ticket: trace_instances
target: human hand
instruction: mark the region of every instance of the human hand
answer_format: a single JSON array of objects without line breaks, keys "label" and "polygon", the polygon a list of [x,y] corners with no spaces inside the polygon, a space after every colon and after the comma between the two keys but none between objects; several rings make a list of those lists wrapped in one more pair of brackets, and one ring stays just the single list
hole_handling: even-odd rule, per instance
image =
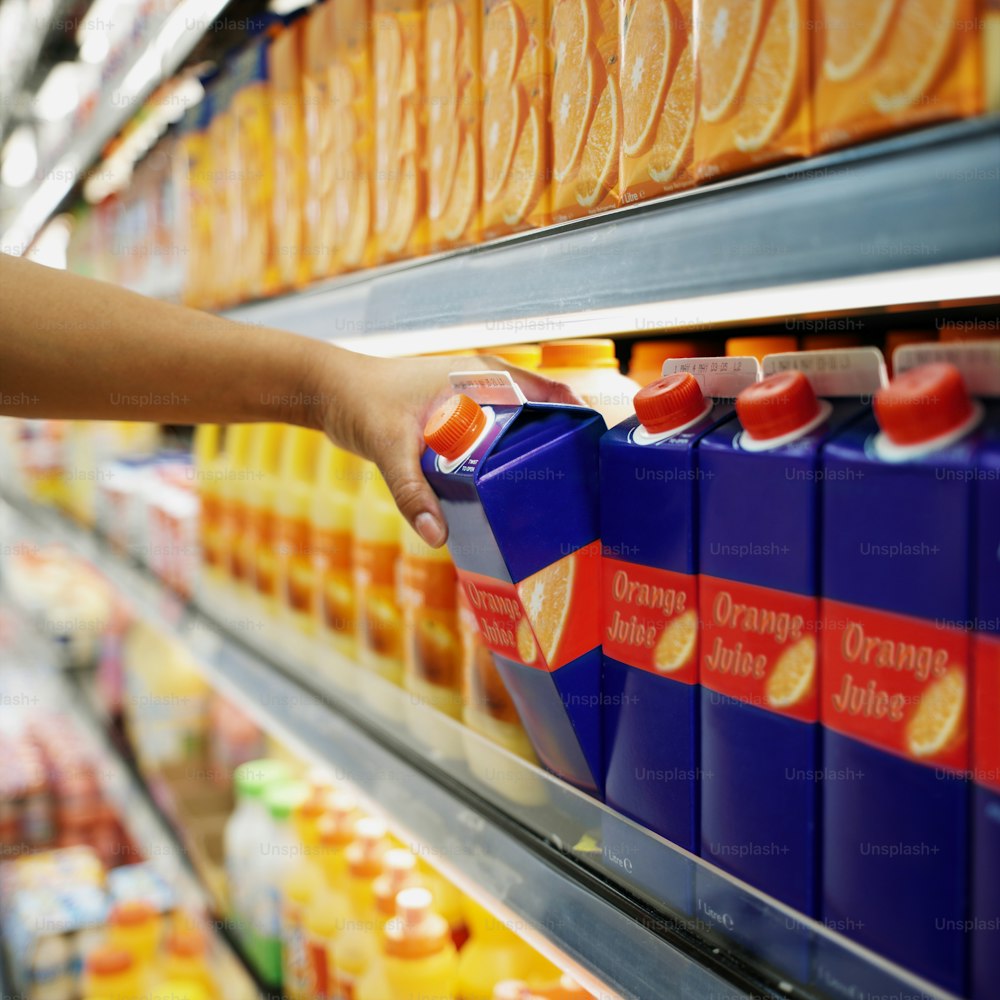
[{"label": "human hand", "polygon": [[[471,356],[385,359],[355,354],[345,367],[343,356],[318,372],[320,409],[316,423],[335,443],[377,463],[402,514],[429,546],[439,547],[447,539],[447,527],[437,499],[422,473],[420,461],[424,449],[423,428],[432,411],[454,393],[447,378],[452,371],[507,370],[530,401],[583,404],[570,388],[535,372],[520,369],[491,356]],[[331,392],[329,379],[340,384]]]}]

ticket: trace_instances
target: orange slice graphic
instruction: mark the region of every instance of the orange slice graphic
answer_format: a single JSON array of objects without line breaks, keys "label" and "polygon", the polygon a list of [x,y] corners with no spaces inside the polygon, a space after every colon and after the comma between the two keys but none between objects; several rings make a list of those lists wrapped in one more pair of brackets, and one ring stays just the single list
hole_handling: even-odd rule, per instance
[{"label": "orange slice graphic", "polygon": [[471,223],[477,207],[478,175],[476,156],[476,145],[471,136],[466,135],[463,141],[451,192],[446,211],[442,215],[440,223],[443,234],[448,240],[456,240],[463,236]]},{"label": "orange slice graphic", "polygon": [[430,125],[427,132],[428,208],[429,217],[436,220],[442,215],[450,198],[458,164],[461,134],[460,126],[452,115],[440,117],[437,122]]},{"label": "orange slice graphic", "polygon": [[664,99],[675,40],[675,30],[667,0],[636,0],[627,17],[620,76],[623,108],[624,131],[623,148],[627,156],[636,156],[645,152],[652,142]]},{"label": "orange slice graphic", "polygon": [[403,55],[403,44],[399,25],[396,19],[390,15],[380,14],[375,17],[373,25],[374,43],[374,69],[378,99],[383,99],[396,87]]},{"label": "orange slice graphic", "polygon": [[897,0],[824,0],[822,6],[825,52],[823,72],[827,79],[837,82],[849,80],[857,75],[868,63],[885,36]]},{"label": "orange slice graphic", "polygon": [[527,618],[521,618],[518,624],[516,632],[517,648],[520,659],[526,664],[530,665],[536,660],[538,653],[538,648]]},{"label": "orange slice graphic", "polygon": [[563,183],[579,163],[588,134],[591,119],[594,111],[596,86],[594,61],[592,56],[587,56],[575,69],[571,67],[556,72],[553,82],[551,116],[553,151],[553,176],[557,182]]},{"label": "orange slice graphic", "polygon": [[386,249],[391,253],[401,252],[414,229],[417,217],[419,194],[416,155],[412,153],[405,156],[400,160],[398,169],[400,174],[394,197],[390,200],[390,212],[384,239]]},{"label": "orange slice graphic", "polygon": [[731,110],[744,83],[756,45],[763,18],[764,0],[703,0],[697,9],[699,42],[697,58],[701,80],[701,114],[707,122],[718,122]]},{"label": "orange slice graphic", "polygon": [[493,201],[498,197],[506,182],[514,157],[525,114],[526,99],[520,84],[507,89],[491,89],[486,95],[483,108],[482,141],[484,197],[485,201]]},{"label": "orange slice graphic", "polygon": [[572,553],[542,569],[520,583],[517,588],[533,632],[547,664],[555,659],[564,632],[572,597],[576,566],[576,554]]},{"label": "orange slice graphic", "polygon": [[618,90],[613,77],[609,77],[596,109],[583,153],[577,180],[577,200],[580,205],[588,208],[596,205],[614,182],[617,175],[621,132],[621,105]]},{"label": "orange slice graphic", "polygon": [[965,673],[957,667],[950,667],[945,674],[927,687],[906,727],[907,748],[916,757],[926,757],[934,755],[959,741],[964,735],[965,712],[967,696]]},{"label": "orange slice graphic", "polygon": [[522,14],[517,5],[509,0],[505,0],[490,11],[484,22],[482,52],[482,78],[484,87],[500,86],[506,88],[513,83],[518,63],[527,39],[527,33]]},{"label": "orange slice graphic", "polygon": [[432,100],[454,89],[456,76],[459,29],[458,11],[452,0],[437,0],[428,9],[425,32],[425,67],[428,95]]},{"label": "orange slice graphic", "polygon": [[504,220],[509,225],[516,225],[524,220],[537,203],[543,189],[543,159],[544,141],[543,116],[537,104],[531,104],[510,170],[502,207]]},{"label": "orange slice graphic", "polygon": [[768,704],[775,708],[787,708],[798,704],[813,690],[816,672],[816,644],[813,636],[806,636],[785,650],[778,659],[765,683],[765,698]]},{"label": "orange slice graphic", "polygon": [[665,184],[672,180],[691,155],[695,120],[695,101],[694,64],[692,46],[689,42],[683,48],[671,81],[648,162],[648,171],[652,179],[658,183]]},{"label": "orange slice graphic", "polygon": [[577,69],[582,64],[592,39],[592,15],[588,0],[557,0],[552,18],[551,39],[554,49],[554,72]]},{"label": "orange slice graphic", "polygon": [[694,655],[697,638],[697,615],[692,609],[678,616],[666,625],[660,635],[653,652],[653,666],[662,673],[674,673],[688,665]]}]

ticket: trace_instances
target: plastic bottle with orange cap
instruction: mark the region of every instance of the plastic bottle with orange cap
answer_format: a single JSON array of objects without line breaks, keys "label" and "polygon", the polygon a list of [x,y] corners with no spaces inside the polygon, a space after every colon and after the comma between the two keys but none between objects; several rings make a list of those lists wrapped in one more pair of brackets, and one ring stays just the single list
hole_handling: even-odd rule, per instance
[{"label": "plastic bottle with orange cap", "polygon": [[[980,698],[996,697],[999,658],[980,672],[972,630],[979,618],[974,587],[978,568],[996,564],[996,548],[984,550],[977,543],[975,517],[986,481],[980,474],[983,446],[998,425],[996,399],[987,407],[981,397],[1000,397],[1000,345],[927,344],[902,347],[895,354],[896,377],[875,395],[873,413],[836,436],[825,448],[823,490],[822,712],[824,765],[831,773],[864,775],[856,780],[823,782],[824,850],[823,918],[835,914],[855,939],[949,990],[967,996],[970,990],[963,953],[969,942],[962,915],[972,912],[968,887],[988,878],[985,864],[969,884],[954,875],[970,868],[969,842],[982,845],[985,826],[970,827],[970,809],[980,733],[987,761],[996,742],[995,717],[976,716]],[[865,846],[873,843],[922,844],[894,865]],[[830,974],[837,974],[837,956],[821,948],[820,963]],[[996,525],[997,507],[982,513],[982,526]]]},{"label": "plastic bottle with orange cap", "polygon": [[[819,592],[822,449],[830,437],[865,416],[871,396],[885,381],[884,360],[875,348],[771,355],[764,359],[764,378],[736,396],[737,420],[722,424],[699,442],[698,524],[701,711],[701,854],[718,866],[809,915],[818,913],[819,822],[817,774],[819,770]],[[697,869],[695,883],[698,909],[738,936],[749,919],[745,901],[709,869]],[[806,947],[778,920],[749,945],[794,973],[809,975]]]},{"label": "plastic bottle with orange cap", "polygon": [[640,387],[639,383],[621,373],[613,340],[601,338],[576,339],[542,343],[540,373],[557,381],[568,384],[583,400],[585,404],[600,412],[610,428],[632,414],[632,398]]},{"label": "plastic bottle with orange cap", "polygon": [[637,340],[632,346],[629,359],[628,376],[640,386],[645,386],[661,377],[665,360],[701,357],[708,357],[719,353],[717,345],[709,341],[670,338],[665,340]]},{"label": "plastic bottle with orange cap", "polygon": [[139,968],[130,952],[122,948],[107,943],[94,949],[87,957],[84,970],[83,994],[85,998],[107,998],[107,1000],[143,1000],[146,987]]},{"label": "plastic bottle with orange cap", "polygon": [[427,889],[417,887],[401,890],[396,899],[396,914],[385,926],[385,970],[392,997],[398,1000],[456,1000],[458,981],[458,957],[447,921],[433,910],[433,896]]},{"label": "plastic bottle with orange cap", "polygon": [[[611,429],[601,440],[601,489],[603,682],[602,715],[605,745],[605,793],[608,804],[691,853],[698,852],[699,729],[697,552],[693,542],[697,530],[699,476],[698,445],[705,436],[736,416],[732,398],[759,379],[759,365],[754,357],[667,360],[669,373],[643,387],[634,397],[634,416]],[[637,877],[648,880],[647,890],[681,908],[691,910],[692,867],[686,860],[644,858],[648,841],[612,819],[604,826],[604,850]],[[672,720],[667,730],[660,723],[665,717]]]}]

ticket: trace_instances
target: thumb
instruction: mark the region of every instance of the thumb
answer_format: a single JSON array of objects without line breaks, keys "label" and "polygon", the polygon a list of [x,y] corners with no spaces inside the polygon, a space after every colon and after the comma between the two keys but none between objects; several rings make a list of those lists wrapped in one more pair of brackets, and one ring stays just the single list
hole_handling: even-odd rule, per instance
[{"label": "thumb", "polygon": [[435,548],[442,546],[447,538],[447,527],[437,499],[423,474],[420,463],[422,449],[418,434],[414,433],[397,438],[389,455],[378,463],[388,487],[398,508],[411,526],[426,543]]}]

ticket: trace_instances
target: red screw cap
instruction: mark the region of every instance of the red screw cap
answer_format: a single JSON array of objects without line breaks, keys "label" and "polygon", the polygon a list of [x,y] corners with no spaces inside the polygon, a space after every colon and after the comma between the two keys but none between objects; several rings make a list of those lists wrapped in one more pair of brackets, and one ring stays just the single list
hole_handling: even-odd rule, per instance
[{"label": "red screw cap", "polygon": [[737,396],[736,405],[737,415],[744,428],[754,439],[763,441],[773,439],[798,430],[816,418],[820,411],[819,404],[811,384],[805,375],[798,371],[788,371],[772,375],[746,388]]},{"label": "red screw cap", "polygon": [[633,401],[638,419],[647,432],[653,434],[662,433],[683,425],[697,418],[705,409],[705,400],[697,380],[687,371],[663,377],[647,385],[636,394]]},{"label": "red screw cap", "polygon": [[898,376],[886,387],[877,392],[874,399],[874,413],[881,429],[893,444],[901,446],[913,445],[936,438],[958,428],[970,418],[973,412],[973,405],[959,370],[952,364],[935,362],[914,368]]}]

